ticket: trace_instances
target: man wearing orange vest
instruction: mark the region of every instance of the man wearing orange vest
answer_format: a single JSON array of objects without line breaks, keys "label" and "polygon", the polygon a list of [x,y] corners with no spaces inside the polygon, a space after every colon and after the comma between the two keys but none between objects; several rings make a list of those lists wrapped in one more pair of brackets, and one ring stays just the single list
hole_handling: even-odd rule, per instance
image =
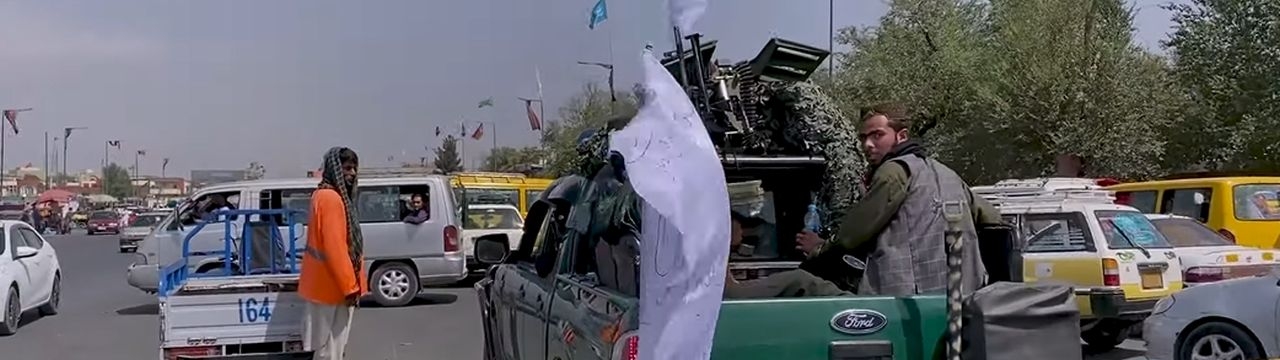
[{"label": "man wearing orange vest", "polygon": [[333,147],[325,155],[319,188],[313,193],[308,225],[306,253],[303,259],[299,284],[299,295],[309,303],[305,319],[306,347],[314,352],[314,359],[343,360],[352,320],[352,316],[359,299],[368,290],[367,279],[363,266],[363,243],[356,210],[356,177],[358,158],[355,152],[345,147]]}]

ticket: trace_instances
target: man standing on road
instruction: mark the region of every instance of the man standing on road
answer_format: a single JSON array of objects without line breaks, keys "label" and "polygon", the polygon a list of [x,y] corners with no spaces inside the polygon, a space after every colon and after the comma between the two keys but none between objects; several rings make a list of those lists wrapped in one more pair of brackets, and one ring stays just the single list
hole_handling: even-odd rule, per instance
[{"label": "man standing on road", "polygon": [[849,253],[868,244],[874,246],[857,290],[858,294],[899,296],[946,291],[947,282],[946,221],[943,217],[943,203],[957,202],[974,221],[961,224],[963,243],[963,294],[971,293],[981,286],[986,276],[977,247],[977,224],[999,224],[999,214],[980,197],[973,196],[968,186],[954,171],[926,155],[925,148],[908,137],[909,111],[904,107],[893,104],[880,104],[865,112],[859,132],[859,139],[871,165],[868,174],[868,192],[848,210],[836,238],[829,242],[808,231],[797,234],[797,248],[811,257],[828,252]]},{"label": "man standing on road", "polygon": [[355,203],[356,199],[358,158],[355,152],[345,147],[333,147],[325,154],[322,173],[322,182],[312,196],[307,244],[299,282],[299,295],[309,303],[305,319],[306,347],[314,352],[314,359],[335,360],[344,359],[353,313],[360,297],[367,292],[367,280],[363,266],[363,243]]}]

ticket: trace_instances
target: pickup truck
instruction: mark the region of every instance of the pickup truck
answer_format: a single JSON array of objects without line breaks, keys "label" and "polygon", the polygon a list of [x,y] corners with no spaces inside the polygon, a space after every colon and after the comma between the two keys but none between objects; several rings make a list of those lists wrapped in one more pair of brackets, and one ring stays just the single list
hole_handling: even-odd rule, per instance
[{"label": "pickup truck", "polygon": [[[600,359],[627,360],[638,359],[639,241],[634,232],[611,231],[620,219],[599,211],[608,204],[598,199],[610,186],[577,175],[556,180],[529,209],[520,243],[512,252],[507,234],[492,234],[476,239],[475,260],[491,266],[483,279],[474,284],[483,318],[486,360]],[[908,360],[941,359],[945,352],[941,344],[945,334],[946,300],[942,295],[903,297],[805,297],[750,300],[726,300],[722,305],[712,348],[712,359],[754,359],[829,360],[891,359]],[[773,191],[779,234],[799,229],[808,197],[785,193],[789,191],[808,193],[809,187],[774,187]],[[729,265],[738,278],[749,278],[797,268],[798,261],[741,261]],[[804,176],[794,171],[772,171],[765,183]]]},{"label": "pickup truck", "polygon": [[[276,210],[222,210],[210,215],[183,239],[183,258],[162,268],[159,286],[160,360],[192,359],[311,359],[311,353],[304,349],[303,318],[305,314],[305,303],[297,294],[298,264],[295,227],[289,226],[287,237],[282,236],[272,217],[284,217],[292,226],[302,214],[294,210],[280,209]],[[189,268],[191,238],[204,227],[219,223],[224,225],[224,248],[219,254],[223,261],[220,271],[191,274]],[[248,221],[242,234],[235,233],[230,222],[221,220],[241,215]]]}]

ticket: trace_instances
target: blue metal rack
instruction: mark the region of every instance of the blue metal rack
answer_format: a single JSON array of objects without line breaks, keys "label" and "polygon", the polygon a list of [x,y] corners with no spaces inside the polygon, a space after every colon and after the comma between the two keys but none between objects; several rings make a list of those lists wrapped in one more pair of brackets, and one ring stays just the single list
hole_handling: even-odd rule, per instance
[{"label": "blue metal rack", "polygon": [[[298,272],[298,258],[301,252],[296,245],[297,238],[296,227],[303,212],[290,209],[249,209],[244,210],[219,210],[206,215],[202,221],[185,233],[182,244],[182,256],[180,260],[161,268],[159,279],[158,293],[160,297],[168,296],[181,287],[192,277],[228,277],[264,274],[263,272],[239,271],[240,268],[248,268],[247,264],[252,264],[253,255],[253,241],[273,241],[269,255],[270,265],[265,274],[288,274]],[[190,242],[207,225],[222,223],[224,228],[223,250],[210,252],[209,255],[222,255],[222,273],[206,274],[189,274]],[[276,242],[282,240],[278,230],[273,228],[269,239],[255,240],[250,226],[245,226],[241,234],[242,243],[237,252],[233,245],[236,240],[232,225],[241,217],[248,220],[256,216],[261,221],[282,217],[288,227],[288,242],[284,264],[277,264]]]}]

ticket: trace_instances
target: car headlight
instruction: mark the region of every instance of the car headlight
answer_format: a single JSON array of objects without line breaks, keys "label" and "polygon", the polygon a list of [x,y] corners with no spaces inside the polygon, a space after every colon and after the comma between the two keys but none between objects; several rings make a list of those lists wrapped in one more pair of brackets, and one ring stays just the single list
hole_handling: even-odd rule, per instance
[{"label": "car headlight", "polygon": [[1170,310],[1176,301],[1174,296],[1170,294],[1170,296],[1160,299],[1154,306],[1152,310],[1152,315],[1159,315]]}]

